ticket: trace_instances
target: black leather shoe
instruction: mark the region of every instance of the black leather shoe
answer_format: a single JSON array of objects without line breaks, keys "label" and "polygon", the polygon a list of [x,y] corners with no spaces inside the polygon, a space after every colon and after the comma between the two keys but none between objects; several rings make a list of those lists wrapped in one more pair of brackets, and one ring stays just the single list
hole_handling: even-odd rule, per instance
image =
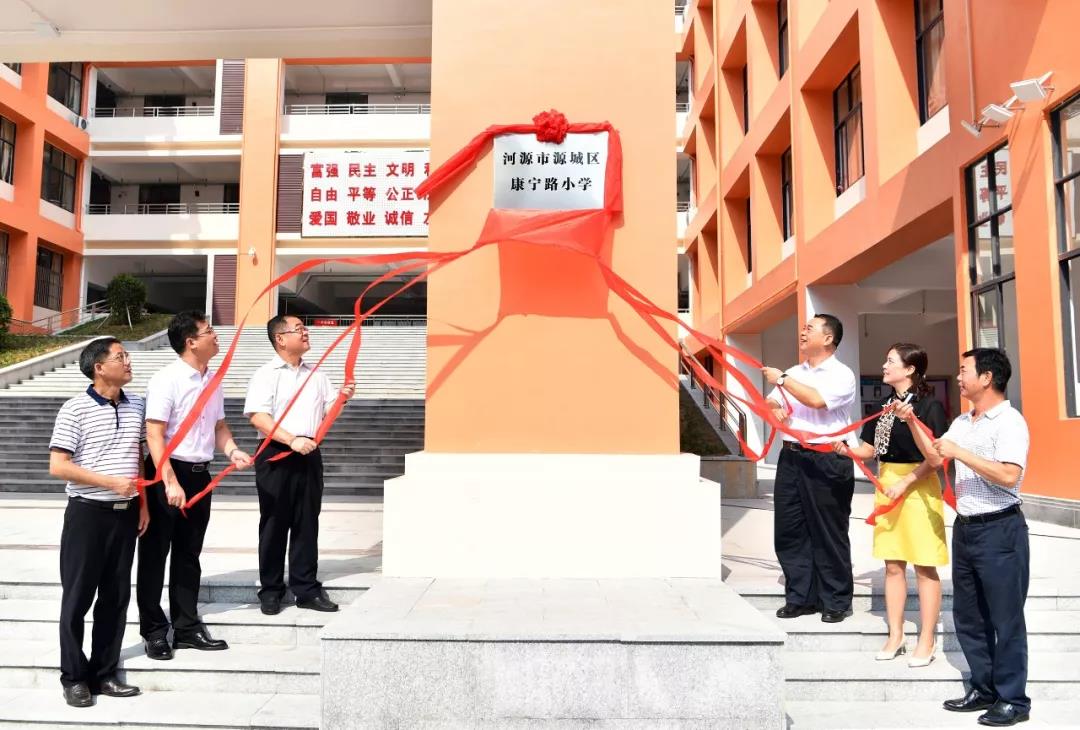
[{"label": "black leather shoe", "polygon": [[190,648],[205,651],[216,651],[225,650],[229,648],[226,641],[213,639],[204,627],[194,632],[185,634],[176,634],[174,637],[173,647],[176,649],[185,649]]},{"label": "black leather shoe", "polygon": [[63,687],[63,692],[66,703],[71,706],[80,708],[89,707],[95,703],[87,683],[83,682],[78,682],[71,685],[67,685]]},{"label": "black leather shoe", "polygon": [[984,714],[978,718],[978,723],[985,726],[1002,727],[1010,726],[1029,720],[1029,711],[1010,703],[998,701]]},{"label": "black leather shoe", "polygon": [[321,594],[316,597],[302,600],[298,599],[296,603],[298,608],[307,609],[325,612],[335,612],[339,610],[339,606],[328,598],[325,594]]},{"label": "black leather shoe", "polygon": [[848,609],[844,610],[822,610],[821,621],[827,623],[841,623],[844,619],[853,615],[852,609]]},{"label": "black leather shoe", "polygon": [[799,616],[817,613],[819,609],[813,606],[801,606],[796,604],[788,603],[781,608],[777,610],[775,615],[779,618],[784,619],[794,618]]},{"label": "black leather shoe", "polygon": [[174,655],[173,651],[165,637],[149,639],[144,642],[146,656],[155,660],[169,660],[173,659]]},{"label": "black leather shoe", "polygon": [[139,687],[123,683],[114,675],[105,679],[101,680],[97,688],[98,690],[97,694],[101,694],[113,697],[133,697],[139,695],[141,691]]},{"label": "black leather shoe", "polygon": [[275,615],[281,612],[282,608],[280,598],[269,598],[260,600],[260,609],[263,614],[268,615]]},{"label": "black leather shoe", "polygon": [[955,712],[970,712],[986,710],[995,704],[994,700],[983,695],[973,688],[968,694],[961,698],[946,700],[943,704],[944,709]]}]

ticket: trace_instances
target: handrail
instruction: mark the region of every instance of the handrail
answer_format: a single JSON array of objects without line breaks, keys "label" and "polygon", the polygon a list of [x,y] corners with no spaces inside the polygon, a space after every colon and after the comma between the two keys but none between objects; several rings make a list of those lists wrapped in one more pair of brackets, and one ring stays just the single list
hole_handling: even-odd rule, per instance
[{"label": "handrail", "polygon": [[431,104],[286,104],[284,113],[288,115],[338,115],[361,114],[398,114],[402,115],[417,114],[431,114]]},{"label": "handrail", "polygon": [[677,201],[676,206],[676,212],[689,212],[691,204],[689,201]]},{"label": "handrail", "polygon": [[676,102],[676,113],[689,113],[691,104],[688,102]]},{"label": "handrail", "polygon": [[[58,330],[74,327],[94,319],[99,315],[109,313],[109,308],[107,300],[100,300],[74,308],[57,312],[35,320],[29,321],[12,318],[10,323],[20,325],[24,328],[31,330],[41,330],[48,334],[53,334]],[[69,315],[76,315],[70,319],[65,325],[65,318]]]},{"label": "handrail", "polygon": [[[362,321],[362,326],[426,326],[427,322],[426,315],[371,315]],[[324,326],[330,326],[339,327],[352,325],[356,319],[353,315],[315,314],[317,315],[291,315],[298,317],[304,325],[313,327]]]},{"label": "handrail", "polygon": [[140,108],[130,107],[120,107],[116,108],[104,107],[97,107],[93,109],[93,118],[129,118],[142,117],[147,118],[170,117],[213,117],[215,112],[215,106],[145,106]]},{"label": "handrail", "polygon": [[718,415],[720,427],[724,430],[738,434],[741,442],[745,444],[747,436],[747,417],[740,407],[722,392],[702,382],[688,362],[692,362],[701,368],[705,367],[685,348],[681,348],[680,371],[688,376],[692,390],[696,388],[702,391],[702,405],[710,409]]},{"label": "handrail", "polygon": [[122,206],[116,206],[109,204],[88,204],[87,209],[87,214],[94,215],[115,215],[119,214],[138,215],[170,215],[193,214],[239,214],[239,203],[163,203],[161,204],[126,204]]}]

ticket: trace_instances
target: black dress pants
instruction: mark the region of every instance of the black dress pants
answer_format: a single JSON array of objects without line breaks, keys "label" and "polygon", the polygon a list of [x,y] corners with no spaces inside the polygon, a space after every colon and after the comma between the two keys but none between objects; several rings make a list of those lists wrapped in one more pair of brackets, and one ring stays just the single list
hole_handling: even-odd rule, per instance
[{"label": "black dress pants", "polygon": [[[201,578],[200,556],[210,515],[212,494],[208,494],[183,515],[178,508],[168,505],[163,482],[158,482],[146,489],[150,518],[149,528],[139,541],[136,594],[140,618],[140,634],[147,640],[166,638],[170,624],[160,604],[164,581],[166,559],[171,552],[169,587],[170,619],[175,634],[192,633],[202,627],[197,607]],[[170,459],[178,481],[189,499],[209,484],[211,476],[203,465]],[[147,474],[154,474],[157,470],[147,461]]]},{"label": "black dress pants", "polygon": [[[61,683],[66,687],[81,681],[93,686],[116,672],[122,645],[130,596],[131,572],[138,530],[138,499],[132,500],[124,510],[115,510],[111,503],[90,504],[69,498],[65,512],[60,551],[60,572],[62,593],[59,629],[60,641]],[[85,614],[94,605],[91,655],[88,661],[83,651]]]},{"label": "black dress pants", "polygon": [[319,518],[323,488],[323,469],[321,452],[317,449],[308,455],[293,453],[279,461],[269,461],[278,454],[291,449],[273,441],[256,460],[256,483],[260,509],[259,540],[260,599],[282,598],[285,592],[284,565],[287,546],[289,569],[288,587],[296,599],[304,601],[321,595],[322,585],[317,579]]},{"label": "black dress pants", "polygon": [[828,610],[847,610],[851,608],[853,592],[852,562],[848,529],[854,485],[854,476],[851,460],[843,455],[791,448],[785,445],[780,452],[774,488],[774,548],[784,574],[786,602],[802,606],[818,606]]},{"label": "black dress pants", "polygon": [[956,634],[971,671],[970,686],[982,695],[995,698],[1029,710],[1031,703],[1026,691],[1028,649],[1024,608],[1028,591],[1030,562],[1028,528],[1019,508],[999,519],[983,522],[964,522],[958,517],[953,527],[953,610]]}]

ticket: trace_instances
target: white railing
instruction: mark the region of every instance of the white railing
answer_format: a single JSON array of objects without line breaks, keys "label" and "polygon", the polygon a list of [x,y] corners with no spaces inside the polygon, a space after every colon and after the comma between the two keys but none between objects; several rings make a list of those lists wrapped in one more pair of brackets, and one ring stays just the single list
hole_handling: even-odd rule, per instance
[{"label": "white railing", "polygon": [[192,214],[239,214],[239,203],[168,203],[166,204],[127,204],[123,205],[99,204],[91,204],[87,206],[87,213],[91,215],[116,215],[120,214],[137,215],[169,215]]},{"label": "white railing", "polygon": [[676,206],[676,212],[677,234],[679,238],[682,238],[689,227],[690,223],[694,216],[694,212],[690,202],[682,201],[677,201]]},{"label": "white railing", "polygon": [[676,206],[676,212],[689,212],[691,204],[689,201],[677,201]]},{"label": "white railing", "polygon": [[676,32],[681,32],[685,28],[688,0],[676,0],[675,5],[675,26]]},{"label": "white railing", "polygon": [[41,332],[47,334],[53,334],[92,321],[103,318],[109,314],[109,307],[107,301],[101,300],[80,307],[54,313],[32,321],[19,320],[14,318],[10,321],[17,326],[15,331],[22,331]]},{"label": "white railing", "polygon": [[689,113],[691,104],[688,102],[676,102],[676,113]]},{"label": "white railing", "polygon": [[[364,319],[362,325],[366,327],[388,326],[403,327],[411,326],[418,327],[426,326],[427,322],[426,315],[370,315]],[[354,315],[337,315],[331,314],[317,315],[296,315],[301,321],[304,326],[311,327],[331,326],[335,327],[348,326],[352,325],[355,321]]]},{"label": "white railing", "polygon": [[431,114],[431,104],[286,104],[285,109],[285,115],[339,115],[362,114],[391,114],[404,115]]},{"label": "white railing", "polygon": [[133,107],[125,108],[95,108],[92,115],[96,118],[124,118],[145,117],[149,118],[164,117],[214,117],[215,108],[211,106],[148,106],[137,109]]}]

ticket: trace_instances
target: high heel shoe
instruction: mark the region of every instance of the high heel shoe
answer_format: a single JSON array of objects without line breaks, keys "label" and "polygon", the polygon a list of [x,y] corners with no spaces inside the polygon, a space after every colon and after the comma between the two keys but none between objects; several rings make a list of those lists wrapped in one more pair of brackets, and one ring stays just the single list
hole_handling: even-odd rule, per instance
[{"label": "high heel shoe", "polygon": [[889,661],[893,660],[901,655],[906,653],[906,646],[902,641],[893,651],[883,650],[878,652],[875,657],[876,661]]},{"label": "high heel shoe", "polygon": [[925,667],[931,664],[935,660],[936,645],[935,645],[928,656],[924,657],[909,656],[908,663],[909,668],[918,668]]}]

